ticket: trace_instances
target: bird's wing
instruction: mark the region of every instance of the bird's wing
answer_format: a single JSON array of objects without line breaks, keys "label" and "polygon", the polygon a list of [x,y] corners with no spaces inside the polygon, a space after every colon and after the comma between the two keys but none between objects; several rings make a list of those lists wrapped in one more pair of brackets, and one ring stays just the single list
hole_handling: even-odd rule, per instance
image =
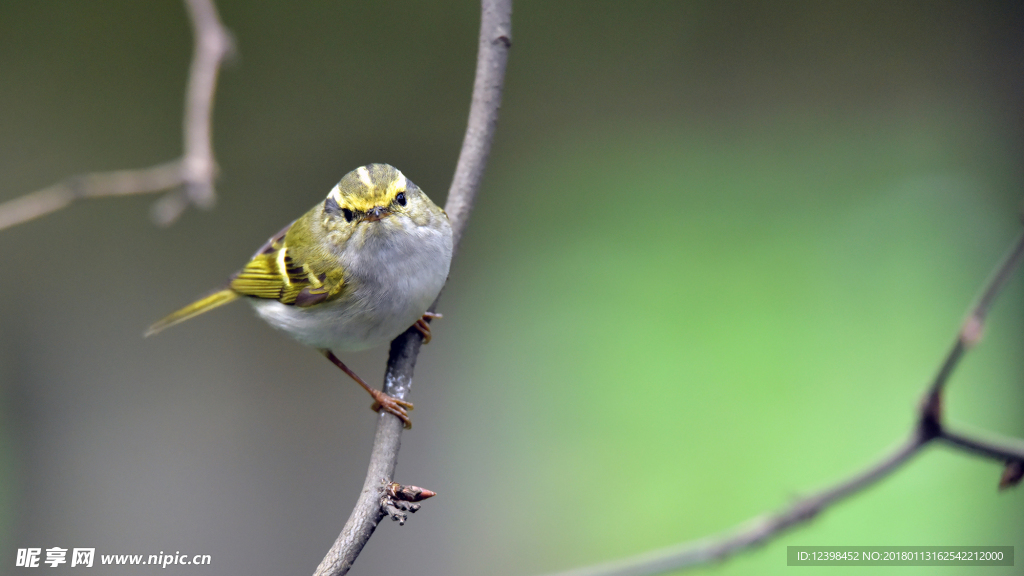
[{"label": "bird's wing", "polygon": [[314,247],[302,251],[301,246],[295,250],[287,245],[289,234],[295,226],[301,227],[304,220],[300,219],[281,230],[259,249],[246,266],[231,279],[227,287],[194,302],[158,321],[147,330],[146,337],[243,296],[278,300],[283,304],[306,307],[337,298],[345,292],[344,272],[337,260],[329,255],[325,250]]},{"label": "bird's wing", "polygon": [[344,286],[343,270],[335,262],[333,266],[317,266],[318,262],[330,260],[315,257],[318,253],[289,246],[288,239],[293,236],[294,228],[303,224],[297,220],[271,238],[231,280],[229,284],[230,289],[242,295],[259,298],[274,299],[284,304],[307,307],[332,299],[340,295]]}]

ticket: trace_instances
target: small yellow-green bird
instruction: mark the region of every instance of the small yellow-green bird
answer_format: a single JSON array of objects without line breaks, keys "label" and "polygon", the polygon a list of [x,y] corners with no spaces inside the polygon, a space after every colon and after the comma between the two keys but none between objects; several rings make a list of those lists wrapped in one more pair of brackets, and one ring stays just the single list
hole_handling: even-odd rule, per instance
[{"label": "small yellow-green bird", "polygon": [[388,342],[413,325],[429,340],[429,327],[422,319],[447,280],[452,254],[452,232],[448,216],[396,168],[385,164],[369,164],[346,174],[322,201],[271,238],[229,282],[226,287],[167,316],[150,327],[146,336],[244,296],[264,320],[302,343],[319,349],[325,356],[367,390],[376,402],[375,409],[381,408],[399,417],[409,428],[411,404],[370,387],[335,356],[334,352],[366,349]]}]

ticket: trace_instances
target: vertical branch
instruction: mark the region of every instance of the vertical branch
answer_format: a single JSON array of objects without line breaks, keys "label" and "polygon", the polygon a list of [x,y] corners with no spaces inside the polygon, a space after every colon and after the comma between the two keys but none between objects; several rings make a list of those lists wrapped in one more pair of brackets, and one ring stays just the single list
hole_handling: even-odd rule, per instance
[{"label": "vertical branch", "polygon": [[500,109],[506,64],[511,42],[511,0],[486,0],[482,2],[481,31],[478,46],[478,57],[473,92],[466,133],[445,207],[450,218],[453,231],[453,245],[456,250],[466,226],[487,163]]},{"label": "vertical branch", "polygon": [[[509,49],[511,45],[511,0],[481,0],[481,22],[476,73],[467,129],[445,207],[453,230],[453,247],[457,250],[485,169],[497,121]],[[379,416],[372,454],[362,492],[341,533],[316,570],[315,576],[339,576],[347,572],[385,514],[381,505],[385,484],[391,481],[396,466],[403,423],[396,417],[382,411]],[[394,397],[405,398],[411,387],[416,359],[423,339],[418,331],[410,329],[395,339],[391,344],[383,391]]]},{"label": "vertical branch", "polygon": [[183,130],[184,151],[181,160],[181,176],[183,188],[166,195],[153,207],[153,216],[158,223],[166,225],[177,219],[190,203],[205,208],[211,207],[215,201],[214,183],[217,167],[212,146],[212,121],[213,101],[219,69],[224,59],[233,52],[233,39],[221,22],[212,0],[184,0],[194,28],[194,50],[186,94]]}]

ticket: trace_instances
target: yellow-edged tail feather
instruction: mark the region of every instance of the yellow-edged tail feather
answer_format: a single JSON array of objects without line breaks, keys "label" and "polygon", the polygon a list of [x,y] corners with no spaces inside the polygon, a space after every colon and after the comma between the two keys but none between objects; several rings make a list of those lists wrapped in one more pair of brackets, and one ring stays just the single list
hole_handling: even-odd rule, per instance
[{"label": "yellow-edged tail feather", "polygon": [[145,333],[146,338],[167,328],[215,308],[233,301],[241,295],[229,288],[225,288],[188,305],[158,321],[149,327]]}]

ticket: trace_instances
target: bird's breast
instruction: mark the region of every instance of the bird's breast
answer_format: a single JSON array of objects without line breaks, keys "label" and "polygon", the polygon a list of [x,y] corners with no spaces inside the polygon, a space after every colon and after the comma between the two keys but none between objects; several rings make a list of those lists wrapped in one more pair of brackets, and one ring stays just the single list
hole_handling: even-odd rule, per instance
[{"label": "bird's breast", "polygon": [[[259,315],[270,324],[284,331],[304,344],[323,349],[342,350],[356,350],[374,347],[389,341],[405,330],[423,314],[438,295],[448,276],[452,246],[450,229],[445,222],[443,227],[416,226],[408,221],[401,230],[389,231],[372,228],[353,234],[338,258],[344,270],[346,287],[342,296],[334,300],[304,308],[282,304],[274,300],[250,299]],[[386,220],[366,223],[369,227],[386,224]]]}]

